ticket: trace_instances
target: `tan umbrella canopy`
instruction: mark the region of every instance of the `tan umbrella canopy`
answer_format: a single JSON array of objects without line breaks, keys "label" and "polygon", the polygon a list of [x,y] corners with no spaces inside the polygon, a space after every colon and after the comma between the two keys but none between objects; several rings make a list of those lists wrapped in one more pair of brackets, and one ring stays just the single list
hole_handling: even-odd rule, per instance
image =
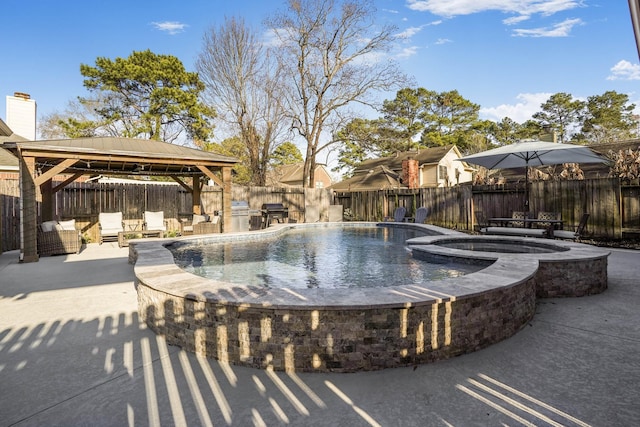
[{"label": "tan umbrella canopy", "polygon": [[488,169],[498,169],[525,168],[525,211],[529,208],[528,189],[528,169],[532,166],[554,165],[566,163],[603,163],[609,161],[587,147],[573,144],[555,143],[535,140],[537,141],[523,141],[463,157],[457,160],[482,166]]}]

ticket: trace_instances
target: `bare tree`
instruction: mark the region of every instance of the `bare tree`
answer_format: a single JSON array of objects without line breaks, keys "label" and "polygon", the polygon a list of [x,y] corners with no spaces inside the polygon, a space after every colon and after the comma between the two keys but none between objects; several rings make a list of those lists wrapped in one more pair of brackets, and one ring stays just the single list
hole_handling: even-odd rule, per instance
[{"label": "bare tree", "polygon": [[407,81],[393,61],[384,55],[392,47],[394,26],[381,26],[375,22],[372,1],[364,0],[288,0],[288,9],[269,18],[266,22],[279,42],[278,56],[282,70],[286,73],[288,82],[287,109],[291,115],[292,127],[306,142],[306,152],[303,179],[307,186],[313,186],[316,157],[320,151],[339,141],[329,136],[327,141],[322,139],[337,130],[346,118],[347,108],[356,103],[372,105],[371,93],[381,90],[387,91],[398,88]]},{"label": "bare tree", "polygon": [[38,131],[41,138],[46,139],[52,139],[75,138],[84,137],[121,136],[121,128],[119,128],[117,123],[110,122],[100,117],[96,110],[108,104],[110,98],[102,94],[97,94],[96,97],[90,100],[81,98],[69,101],[63,112],[56,111],[40,118],[38,125]]},{"label": "bare tree", "polygon": [[246,25],[242,19],[231,18],[225,20],[224,24],[218,28],[211,28],[204,38],[203,49],[198,58],[196,66],[201,78],[205,84],[205,98],[215,106],[221,118],[238,134],[246,146],[249,168],[252,173],[251,182],[256,185],[265,185],[267,171],[271,154],[280,141],[284,141],[283,134],[286,130],[281,90],[281,72],[275,65],[268,48],[263,45],[254,31]]}]

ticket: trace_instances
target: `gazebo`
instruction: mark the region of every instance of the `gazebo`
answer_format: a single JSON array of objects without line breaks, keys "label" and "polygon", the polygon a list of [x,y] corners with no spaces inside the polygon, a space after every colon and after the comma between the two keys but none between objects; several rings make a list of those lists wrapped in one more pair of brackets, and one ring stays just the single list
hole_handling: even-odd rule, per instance
[{"label": "gazebo", "polygon": [[[223,201],[222,207],[223,232],[228,231],[232,219],[231,196],[231,170],[238,159],[182,146],[151,140],[124,138],[105,137],[30,141],[5,141],[2,146],[15,154],[19,161],[21,196],[21,245],[20,261],[25,262],[38,261],[37,244],[37,199],[42,199],[41,209],[42,221],[53,220],[53,194],[84,175],[116,175],[169,176],[192,194],[194,214],[201,214],[200,193],[202,179],[210,179],[222,187]],[[66,180],[54,186],[52,178],[60,174],[71,175]]]}]

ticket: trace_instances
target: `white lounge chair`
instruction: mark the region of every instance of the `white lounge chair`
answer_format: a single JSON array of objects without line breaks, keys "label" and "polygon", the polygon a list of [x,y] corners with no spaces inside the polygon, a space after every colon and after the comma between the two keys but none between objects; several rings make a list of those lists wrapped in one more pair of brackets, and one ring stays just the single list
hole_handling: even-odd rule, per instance
[{"label": "white lounge chair", "polygon": [[144,218],[143,231],[154,231],[163,232],[167,231],[166,224],[164,218],[164,212],[162,211],[155,212],[149,211],[144,211]]},{"label": "white lounge chair", "polygon": [[119,232],[124,232],[124,224],[122,218],[122,212],[116,212],[112,213],[99,213],[99,219],[100,239],[99,244],[102,244],[105,240],[109,239],[113,239],[117,240]]}]

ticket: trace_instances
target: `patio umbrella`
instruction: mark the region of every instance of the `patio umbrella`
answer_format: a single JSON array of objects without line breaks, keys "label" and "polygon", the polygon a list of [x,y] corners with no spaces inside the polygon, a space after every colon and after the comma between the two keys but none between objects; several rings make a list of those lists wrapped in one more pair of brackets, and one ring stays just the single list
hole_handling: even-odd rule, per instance
[{"label": "patio umbrella", "polygon": [[488,169],[494,169],[525,168],[525,210],[528,210],[529,203],[528,196],[528,174],[530,166],[554,165],[566,163],[603,163],[609,161],[587,147],[578,145],[537,141],[523,141],[463,157],[457,160],[482,166]]}]

